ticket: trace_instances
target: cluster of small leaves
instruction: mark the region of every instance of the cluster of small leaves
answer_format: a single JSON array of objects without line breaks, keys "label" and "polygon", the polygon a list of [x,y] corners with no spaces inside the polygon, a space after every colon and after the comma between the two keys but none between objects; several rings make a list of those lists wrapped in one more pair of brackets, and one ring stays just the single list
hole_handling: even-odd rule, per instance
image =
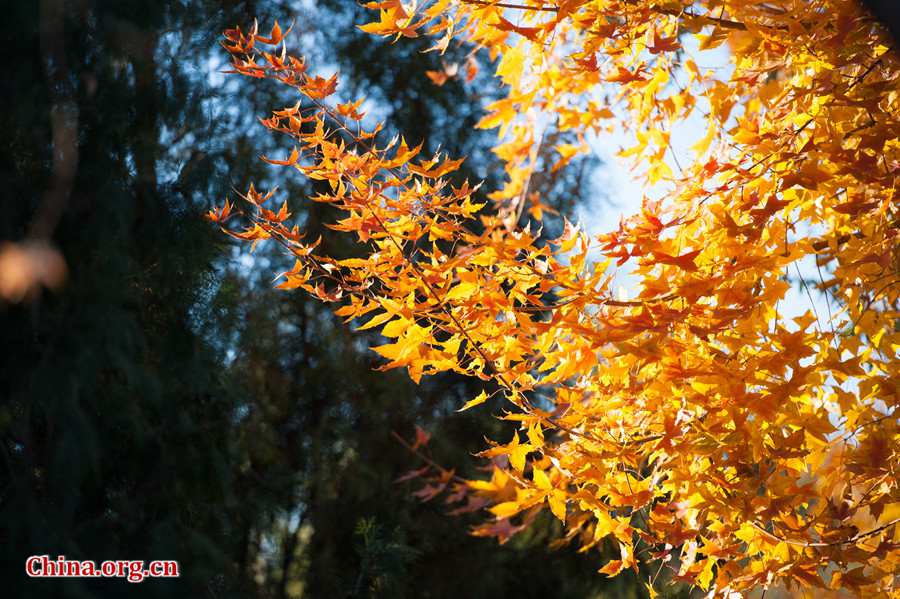
[{"label": "cluster of small leaves", "polygon": [[[481,126],[501,128],[496,152],[506,163],[507,185],[491,194],[492,208],[472,200],[476,187],[447,181],[460,162],[437,156],[424,160],[402,140],[378,148],[374,133],[361,129],[360,103],[327,105],[338,82],[307,74],[303,60],[287,55],[278,26],[267,36],[228,30],[225,44],[240,74],[276,79],[299,90],[304,100],[262,122],[296,142],[288,160],[270,160],[327,183],[327,191],[310,199],[329,203],[346,215],[332,226],[353,234],[368,248],[367,257],[340,261],[319,255],[287,221],[287,205],[276,212],[263,206],[271,195],[248,191],[250,226],[230,234],[252,242],[272,237],[298,258],[279,286],[304,289],[325,301],[343,302],[336,312],[350,321],[367,318],[361,328],[379,327],[390,343],[373,349],[387,359],[384,368],[406,367],[414,380],[447,370],[483,379],[486,391],[462,407],[468,409],[499,395],[508,401],[504,418],[518,423],[518,433],[481,453],[490,460],[490,480],[463,481],[433,464],[421,471],[429,497],[446,490],[466,511],[488,507],[494,518],[474,532],[507,540],[548,506],[583,549],[614,542],[622,556],[600,569],[611,576],[636,565],[636,554],[647,554],[676,579],[725,596],[778,583],[849,589],[871,596],[896,592],[900,527],[898,476],[898,300],[900,288],[896,186],[900,163],[900,63],[880,27],[851,0],[741,2],[726,0],[570,0],[509,2],[442,0],[417,5],[385,0],[368,4],[380,16],[364,30],[386,36],[435,35],[439,52],[453,41],[489,50],[508,95],[490,106]],[[662,201],[648,201],[613,232],[591,237],[571,225],[551,244],[539,243],[540,200],[527,193],[541,123],[548,118],[559,130],[601,134],[616,125],[634,133],[635,145],[626,151],[649,182],[666,181],[674,190]],[[778,309],[801,262],[814,264],[819,279],[808,284],[827,296],[828,312],[785,318]],[[709,120],[708,134],[693,148],[694,162],[675,174],[665,160],[672,128],[698,110]],[[701,49],[728,43],[733,68],[728,73],[699,67],[681,41],[696,35]],[[617,266],[631,265],[641,285],[635,299],[614,300],[608,290]],[[558,168],[587,147],[560,146]],[[532,203],[530,224],[516,226],[525,201]],[[232,213],[228,203],[210,217],[222,224]]]}]

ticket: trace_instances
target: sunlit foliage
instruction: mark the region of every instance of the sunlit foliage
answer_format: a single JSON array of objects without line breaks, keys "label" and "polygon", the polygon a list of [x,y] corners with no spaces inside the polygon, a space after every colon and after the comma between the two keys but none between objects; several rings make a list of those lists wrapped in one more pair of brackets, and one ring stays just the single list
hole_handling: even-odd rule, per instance
[{"label": "sunlit foliage", "polygon": [[[332,227],[355,236],[368,253],[362,258],[335,260],[291,224],[288,204],[270,205],[272,194],[249,190],[239,211],[229,202],[209,215],[232,235],[252,243],[273,238],[297,259],[277,284],[340,304],[336,313],[366,329],[378,327],[388,342],[373,349],[385,358],[384,368],[405,367],[413,379],[450,371],[482,379],[485,391],[461,408],[492,402],[519,428],[510,440],[494,440],[483,454],[493,471],[487,480],[464,481],[435,465],[421,471],[427,495],[447,491],[464,509],[488,508],[493,518],[473,532],[506,540],[547,507],[565,524],[566,538],[587,548],[612,542],[621,556],[599,570],[610,577],[635,566],[638,553],[672,570],[672,578],[724,596],[782,583],[848,589],[870,596],[894,592],[899,559],[897,304],[900,264],[895,187],[900,166],[900,64],[882,28],[852,0],[744,2],[713,0],[575,0],[502,2],[459,0],[414,3],[370,2],[376,18],[362,29],[392,37],[433,36],[438,53],[455,43],[488,50],[507,95],[489,106],[480,126],[500,129],[496,153],[506,163],[506,184],[480,200],[477,183],[453,180],[461,159],[423,155],[401,137],[386,144],[363,126],[362,102],[332,102],[338,79],[310,74],[303,60],[286,52],[283,30],[227,30],[224,45],[238,74],[281,81],[303,96],[295,106],[274,111],[262,124],[294,143],[283,159],[265,158],[325,184],[312,201],[329,203],[344,214]],[[635,143],[624,151],[649,185],[668,184],[672,191],[623,220],[617,230],[592,236],[571,225],[550,244],[540,241],[542,203],[529,189],[543,122],[586,138],[619,127],[631,132]],[[706,117],[709,132],[692,148],[692,162],[673,170],[667,157],[673,127],[696,113]],[[823,293],[827,306],[793,318],[778,313],[795,275],[808,298]],[[682,44],[693,35],[701,50],[728,44],[730,70],[701,68]],[[614,298],[609,287],[615,271],[630,267],[639,284],[633,298]],[[555,171],[588,148],[586,143],[559,145]],[[427,75],[437,84],[464,74],[465,66]]]}]

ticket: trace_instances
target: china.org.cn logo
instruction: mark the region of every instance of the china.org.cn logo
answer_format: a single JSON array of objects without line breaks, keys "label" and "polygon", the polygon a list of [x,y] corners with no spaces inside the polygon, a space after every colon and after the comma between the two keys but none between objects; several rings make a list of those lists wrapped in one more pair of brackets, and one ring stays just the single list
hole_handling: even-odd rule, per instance
[{"label": "china.org.cn logo", "polygon": [[139,583],[148,578],[176,578],[180,576],[179,565],[177,561],[171,560],[156,560],[148,562],[141,560],[108,560],[98,563],[93,560],[71,560],[62,555],[53,560],[47,555],[35,555],[29,557],[25,563],[25,571],[28,576],[34,578],[123,578],[132,583]]}]

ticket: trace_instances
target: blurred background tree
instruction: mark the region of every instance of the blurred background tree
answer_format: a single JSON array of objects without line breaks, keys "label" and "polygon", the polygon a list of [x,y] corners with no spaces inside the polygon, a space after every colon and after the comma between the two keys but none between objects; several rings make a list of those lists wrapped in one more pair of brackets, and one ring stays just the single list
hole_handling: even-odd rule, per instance
[{"label": "blurred background tree", "polygon": [[[432,433],[431,451],[443,464],[472,464],[469,454],[482,448],[485,426],[501,427],[484,409],[456,415],[455,410],[477,392],[467,381],[445,376],[415,386],[403,374],[374,372],[373,336],[354,335],[323,306],[297,293],[281,293],[240,266],[253,259],[278,266],[284,260],[273,247],[222,261],[222,236],[199,217],[207,206],[253,181],[260,187],[276,184],[257,154],[285,152],[254,120],[270,107],[294,103],[281,91],[222,76],[224,55],[216,47],[221,30],[253,18],[295,20],[295,38],[310,52],[312,62],[343,71],[347,98],[365,94],[377,116],[414,143],[471,157],[466,175],[490,188],[499,182],[488,148],[493,134],[473,128],[495,84],[484,74],[467,83],[455,76],[439,87],[423,74],[465,60],[465,49],[451,48],[443,58],[413,43],[389,45],[355,29],[364,11],[346,0],[240,1],[45,0],[10,4],[0,27],[8,65],[0,82],[4,99],[0,175],[6,183],[0,227],[1,256],[30,256],[55,276],[44,279],[56,292],[34,287],[0,299],[0,334],[5,351],[0,366],[0,524],[6,597],[108,597],[130,595],[169,597],[640,597],[645,593],[636,577],[609,582],[595,572],[602,560],[567,549],[546,553],[545,540],[557,532],[552,520],[503,546],[465,534],[473,516],[449,517],[436,501],[420,501],[396,478],[419,464],[391,435],[392,430],[409,437],[417,424]],[[139,585],[113,580],[28,580],[24,560],[31,554],[64,555],[71,559],[178,559],[182,578],[149,580]],[[301,200],[311,189],[300,179],[276,182],[306,228],[334,250],[342,241],[323,226],[331,218],[326,208]],[[587,160],[581,175],[565,180],[537,179],[532,187],[564,215],[593,194],[585,178],[594,164]]]}]

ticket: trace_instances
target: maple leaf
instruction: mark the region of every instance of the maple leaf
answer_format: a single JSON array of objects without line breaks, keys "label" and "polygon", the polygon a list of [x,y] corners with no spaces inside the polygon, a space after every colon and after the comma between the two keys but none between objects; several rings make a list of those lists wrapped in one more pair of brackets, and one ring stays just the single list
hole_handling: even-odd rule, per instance
[{"label": "maple leaf", "polygon": [[289,157],[285,160],[280,160],[270,159],[261,155],[261,159],[270,164],[284,166],[292,166],[297,163],[299,157],[299,153],[295,146],[295,148],[293,148]]},{"label": "maple leaf", "polygon": [[453,63],[448,65],[445,64],[443,69],[439,71],[430,71],[432,70],[425,71],[426,76],[436,85],[441,86],[445,84],[450,79],[456,77],[459,69],[459,63]]},{"label": "maple leaf", "polygon": [[648,46],[648,50],[653,54],[657,54],[675,51],[681,47],[678,41],[678,37],[674,36],[667,38],[658,37],[657,32],[655,30],[652,36],[652,44]]},{"label": "maple leaf", "polygon": [[457,411],[461,412],[481,404],[487,401],[488,397],[484,390],[478,396],[468,401]]},{"label": "maple leaf", "polygon": [[335,74],[327,79],[317,76],[307,79],[302,87],[304,93],[310,97],[318,100],[322,100],[335,93],[337,86],[337,75]]},{"label": "maple leaf", "polygon": [[420,427],[416,425],[416,436],[415,441],[412,447],[414,450],[424,446],[429,442],[430,438],[430,434]]},{"label": "maple leaf", "polygon": [[277,45],[281,43],[285,36],[289,34],[293,27],[293,23],[289,26],[287,30],[283,31],[276,20],[274,23],[270,33],[268,37],[264,37],[259,35],[254,36],[256,41],[271,45]]},{"label": "maple leaf", "polygon": [[624,67],[618,66],[616,72],[613,74],[606,76],[605,80],[611,83],[621,83],[625,84],[635,82],[642,82],[647,80],[643,73],[643,65],[633,72]]}]

